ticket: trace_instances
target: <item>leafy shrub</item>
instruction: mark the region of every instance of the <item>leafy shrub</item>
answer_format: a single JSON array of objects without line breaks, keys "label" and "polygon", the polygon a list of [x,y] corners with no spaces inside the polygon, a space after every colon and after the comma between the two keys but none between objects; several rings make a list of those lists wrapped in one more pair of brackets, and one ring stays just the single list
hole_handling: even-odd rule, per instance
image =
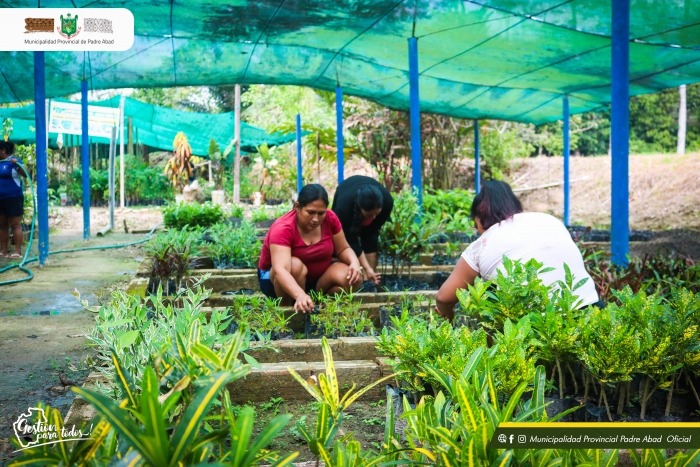
[{"label": "leafy shrub", "polygon": [[212,226],[207,230],[208,239],[211,243],[205,248],[211,256],[216,267],[220,269],[235,268],[251,268],[255,266],[260,255],[262,244],[258,239],[255,227],[249,222],[242,220],[239,226],[233,228],[229,225],[225,223],[219,223]]},{"label": "leafy shrub", "polygon": [[[199,246],[199,231],[187,228],[176,230],[160,233],[144,245],[144,250],[150,260],[150,269],[149,274],[155,287],[162,286],[166,294],[170,293],[169,282],[174,279],[176,288],[180,287],[184,278],[189,275],[190,271],[196,267],[196,258],[200,253]],[[154,283],[156,278],[160,284]]]},{"label": "leafy shrub", "polygon": [[244,206],[240,205],[233,204],[230,209],[229,216],[235,218],[243,218],[244,212]]},{"label": "leafy shrub", "polygon": [[[145,300],[119,291],[114,293],[112,303],[102,306],[97,315],[97,325],[88,338],[98,346],[98,356],[106,365],[99,369],[107,376],[111,386],[105,388],[98,384],[97,391],[81,388],[73,390],[95,407],[99,417],[90,437],[70,445],[47,443],[23,451],[16,465],[34,465],[40,463],[55,465],[109,465],[117,458],[131,464],[158,466],[179,465],[197,465],[204,459],[214,459],[213,445],[220,447],[215,460],[243,467],[267,463],[282,467],[290,466],[297,453],[282,457],[266,448],[291,419],[291,415],[282,415],[271,420],[258,436],[254,436],[255,411],[248,407],[235,414],[226,385],[242,378],[250,372],[250,365],[242,363],[239,358],[248,347],[246,336],[240,333],[228,336],[220,334],[228,323],[221,320],[226,317],[214,309],[208,322],[200,307],[208,294],[199,287],[184,294],[182,310],[163,305],[161,296]],[[61,434],[62,418],[58,411],[45,408],[44,418],[49,416]],[[217,412],[215,417],[208,414],[213,410]]]},{"label": "leafy shrub", "polygon": [[427,214],[420,216],[420,208],[417,201],[417,197],[408,190],[404,190],[394,197],[394,207],[390,219],[383,226],[379,236],[379,251],[390,260],[393,275],[401,275],[404,267],[408,267],[409,276],[412,263],[416,262],[423,247],[438,233],[442,226],[442,221]]},{"label": "leafy shrub", "polygon": [[441,220],[446,223],[444,230],[462,232],[471,234],[475,231],[471,224],[470,211],[475,194],[466,190],[456,189],[447,191],[441,190],[430,190],[423,194],[423,210],[424,214],[432,218]]},{"label": "leafy shrub", "polygon": [[[180,293],[182,304],[181,309],[176,310],[165,302],[160,291],[155,295],[145,298],[127,294],[122,291],[113,292],[111,303],[101,306],[96,315],[96,325],[87,338],[96,346],[98,357],[104,364],[98,369],[111,383],[103,392],[112,394],[119,401],[125,397],[125,388],[119,385],[113,354],[119,362],[121,372],[131,380],[140,380],[147,365],[151,363],[154,356],[171,352],[174,335],[189,336],[196,322],[198,327],[196,341],[212,349],[215,344],[220,344],[228,339],[222,332],[230,322],[231,316],[225,312],[213,311],[210,320],[206,320],[202,308],[210,292],[203,289],[200,284],[195,284],[192,288]],[[188,375],[193,379],[206,372],[206,368],[200,367]],[[181,379],[184,375],[173,371],[173,375]]]},{"label": "leafy shrub", "polygon": [[257,209],[253,210],[251,214],[252,216],[252,222],[256,223],[257,222],[261,222],[266,221],[272,219],[272,216],[264,206],[262,206]]},{"label": "leafy shrub", "polygon": [[584,246],[579,242],[579,247],[584,258],[586,268],[593,279],[600,299],[605,303],[616,300],[614,292],[629,287],[634,292],[644,291],[648,293],[654,292],[666,297],[670,296],[671,290],[675,287],[683,287],[695,293],[700,293],[700,265],[696,264],[692,259],[660,254],[654,255],[646,255],[642,258],[630,258],[628,267],[621,267],[611,263],[611,255],[607,252]]},{"label": "leafy shrub", "polygon": [[373,335],[375,329],[372,320],[368,318],[368,312],[360,310],[361,303],[354,301],[352,295],[346,293],[336,294],[334,297],[311,293],[315,303],[318,303],[318,313],[311,314],[311,324],[317,326],[319,334],[331,338]]},{"label": "leafy shrub", "polygon": [[[173,199],[173,193],[167,178],[158,167],[151,167],[134,155],[125,154],[125,197],[128,202],[149,202]],[[108,170],[98,170],[90,167],[90,197],[92,203],[109,203],[109,188],[108,184],[109,176]],[[73,203],[78,204],[82,203],[82,189],[81,168],[75,168],[67,185],[67,192]],[[119,159],[117,159],[115,170],[115,186],[118,191],[120,183]]]},{"label": "leafy shrub", "polygon": [[253,296],[235,296],[233,306],[227,310],[233,317],[234,327],[242,331],[250,333],[260,341],[264,341],[281,338],[283,334],[290,334],[288,324],[291,319],[292,315],[287,313],[285,309],[279,307],[279,299],[273,299],[255,295]]},{"label": "leafy shrub", "polygon": [[[615,387],[619,398],[617,405],[619,415],[630,404],[631,396],[630,382],[637,377],[642,378],[638,396],[643,419],[647,403],[656,389],[668,390],[668,400],[665,415],[669,415],[673,393],[677,388],[683,373],[690,389],[697,394],[688,374],[697,374],[700,364],[700,335],[697,331],[700,323],[700,296],[682,287],[670,287],[669,292],[648,294],[641,290],[636,293],[628,286],[621,290],[612,292],[614,299],[603,309],[581,307],[576,291],[584,282],[575,280],[566,266],[565,281],[545,286],[536,275],[545,271],[534,261],[523,264],[505,259],[504,264],[505,274],[500,272],[494,282],[477,280],[465,290],[459,290],[457,294],[463,311],[470,317],[483,324],[492,333],[504,329],[511,319],[521,325],[525,320],[531,323],[535,338],[527,345],[532,345],[537,360],[553,368],[552,379],[558,373],[560,397],[564,394],[567,369],[577,393],[578,385],[572,366],[578,362],[585,369],[583,373],[584,399],[588,397],[588,388],[598,382],[601,389],[600,398],[608,411],[608,417],[612,420],[606,393],[608,388]],[[494,342],[499,341],[494,333]]]},{"label": "leafy shrub", "polygon": [[163,216],[166,227],[176,229],[181,229],[186,226],[195,227],[209,227],[221,221],[223,217],[223,212],[220,206],[209,203],[200,204],[192,203],[179,203],[166,206],[163,210]]},{"label": "leafy shrub", "polygon": [[276,219],[285,214],[288,213],[291,209],[290,205],[286,203],[281,203],[281,204],[273,206],[275,207],[262,206],[252,211],[252,222],[261,222],[273,219]]}]

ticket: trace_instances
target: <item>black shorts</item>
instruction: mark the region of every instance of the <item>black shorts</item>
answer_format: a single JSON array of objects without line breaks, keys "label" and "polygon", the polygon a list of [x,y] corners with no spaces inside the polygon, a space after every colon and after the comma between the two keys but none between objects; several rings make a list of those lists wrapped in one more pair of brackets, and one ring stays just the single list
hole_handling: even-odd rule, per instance
[{"label": "black shorts", "polygon": [[19,195],[21,196],[17,196],[1,199],[0,200],[0,216],[13,217],[19,217],[23,216],[24,212],[23,206],[24,202],[24,195]]},{"label": "black shorts", "polygon": [[[270,271],[264,271],[258,268],[257,272],[259,281],[260,291],[265,295],[270,298],[277,298],[274,286],[270,279]],[[307,281],[306,286],[305,292],[308,293],[313,290],[315,290],[317,285],[318,279],[310,281]]]},{"label": "black shorts", "polygon": [[365,254],[378,253],[378,236],[380,235],[376,232],[365,236],[360,236],[360,241],[362,250]]}]

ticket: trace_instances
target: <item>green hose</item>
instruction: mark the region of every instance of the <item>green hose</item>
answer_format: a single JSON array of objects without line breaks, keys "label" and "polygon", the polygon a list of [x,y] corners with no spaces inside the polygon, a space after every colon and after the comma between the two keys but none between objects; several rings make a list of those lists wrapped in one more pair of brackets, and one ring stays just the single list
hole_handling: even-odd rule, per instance
[{"label": "green hose", "polygon": [[[28,258],[29,252],[31,248],[33,240],[36,220],[36,203],[31,176],[28,176],[30,191],[32,198],[33,213],[29,240],[25,252],[23,259],[20,263],[10,265],[0,269],[0,274],[12,269],[17,268],[26,273],[27,277],[8,281],[0,282],[0,286],[15,284],[31,280],[34,276],[32,271],[24,267],[26,264],[38,261],[37,257]],[[71,253],[73,252],[102,249],[117,249],[140,244],[150,240],[153,234],[160,224],[158,224],[142,239],[133,242],[111,245],[83,247],[79,248],[50,251],[48,255],[63,253]],[[17,159],[18,164],[29,174],[23,164]],[[5,162],[11,158],[8,158],[0,161]]]}]

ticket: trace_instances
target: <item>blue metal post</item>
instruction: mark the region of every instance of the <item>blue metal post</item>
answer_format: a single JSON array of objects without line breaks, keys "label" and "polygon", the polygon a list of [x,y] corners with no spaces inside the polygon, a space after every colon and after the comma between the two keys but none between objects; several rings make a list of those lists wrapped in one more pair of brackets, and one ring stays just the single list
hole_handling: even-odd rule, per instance
[{"label": "blue metal post", "polygon": [[475,192],[478,194],[480,191],[481,186],[480,163],[480,125],[478,120],[474,120],[474,136],[475,158]]},{"label": "blue metal post", "polygon": [[336,113],[337,135],[337,154],[338,176],[338,185],[344,180],[344,147],[343,124],[343,96],[342,89],[339,85],[336,89]]},{"label": "blue metal post", "polygon": [[563,222],[566,226],[570,226],[570,128],[569,103],[568,96],[563,96],[563,136],[564,180],[564,199]]},{"label": "blue metal post", "polygon": [[90,238],[90,188],[89,145],[88,122],[88,85],[86,80],[81,80],[81,103],[82,143],[81,147],[82,153],[82,181],[83,215],[83,235],[84,239]]},{"label": "blue metal post", "polygon": [[48,200],[47,153],[46,137],[47,133],[46,122],[45,93],[45,82],[44,51],[34,52],[34,73],[36,146],[37,211],[39,224],[39,255],[40,265],[44,265],[48,257],[49,249]]},{"label": "blue metal post", "polygon": [[409,73],[410,95],[410,123],[411,143],[412,165],[412,184],[414,192],[417,196],[419,206],[422,211],[422,165],[421,142],[420,112],[419,89],[418,50],[417,38],[413,37],[408,39],[409,49]]},{"label": "blue metal post", "polygon": [[626,265],[629,251],[629,186],[628,177],[629,163],[628,159],[629,153],[629,34],[630,0],[613,0],[612,5],[612,50],[611,91],[611,145],[612,163],[611,190],[612,194],[611,207],[611,250],[613,264]]},{"label": "blue metal post", "polygon": [[301,115],[297,114],[296,119],[296,131],[297,153],[297,193],[299,193],[303,187],[302,166],[302,154],[301,131],[301,121],[300,116]]}]

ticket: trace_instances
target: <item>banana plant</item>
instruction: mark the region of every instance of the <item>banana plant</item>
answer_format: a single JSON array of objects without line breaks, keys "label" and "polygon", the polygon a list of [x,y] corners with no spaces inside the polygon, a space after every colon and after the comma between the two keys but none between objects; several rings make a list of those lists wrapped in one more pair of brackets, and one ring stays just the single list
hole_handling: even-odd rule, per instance
[{"label": "banana plant", "polygon": [[[312,434],[308,433],[303,424],[297,422],[296,426],[311,450],[317,457],[321,457],[321,447],[328,450],[333,443],[335,435],[343,419],[344,412],[360,397],[381,383],[394,377],[395,375],[386,376],[357,391],[355,382],[341,399],[340,389],[330,346],[324,335],[322,339],[322,348],[325,366],[325,374],[320,374],[317,379],[313,377],[306,380],[290,367],[287,368],[290,373],[311,395],[320,405],[317,418],[316,431]],[[349,439],[352,433],[340,439],[341,442]]]},{"label": "banana plant", "polygon": [[167,161],[164,172],[172,184],[176,191],[181,192],[183,187],[186,185],[188,180],[192,173],[192,167],[190,164],[190,159],[192,155],[192,149],[188,142],[186,135],[182,132],[178,132],[174,139],[173,143],[174,149],[173,156]]},{"label": "banana plant", "polygon": [[155,467],[172,467],[180,465],[194,465],[208,458],[212,451],[211,445],[221,441],[226,435],[226,430],[218,430],[200,434],[202,424],[217,396],[233,375],[229,372],[219,372],[202,379],[202,387],[197,392],[192,402],[185,410],[177,425],[172,427],[172,434],[168,434],[169,430],[166,426],[166,416],[175,406],[180,396],[179,392],[170,393],[161,403],[158,379],[154,370],[148,366],[141,381],[140,410],[123,408],[120,403],[97,392],[74,386],[73,391],[82,397],[94,407],[98,415],[111,425],[119,435],[120,445],[129,446],[123,452],[122,465],[132,465],[143,464]]}]

